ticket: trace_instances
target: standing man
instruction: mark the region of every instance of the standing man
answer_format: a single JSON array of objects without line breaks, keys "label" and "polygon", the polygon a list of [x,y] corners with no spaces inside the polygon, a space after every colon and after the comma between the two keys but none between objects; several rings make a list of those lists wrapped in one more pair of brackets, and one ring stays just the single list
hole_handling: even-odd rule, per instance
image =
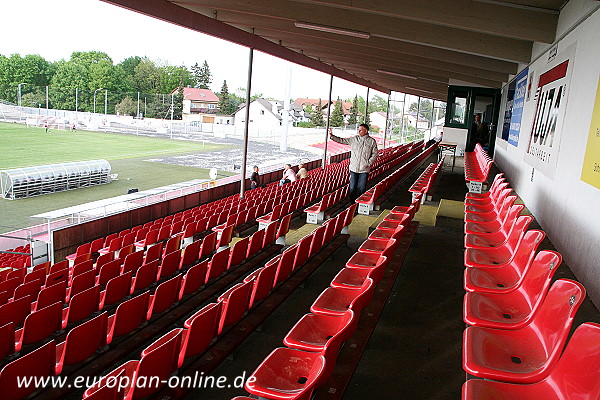
[{"label": "standing man", "polygon": [[251,189],[256,189],[256,188],[261,186],[260,182],[259,167],[255,165],[253,168],[253,172],[251,176]]},{"label": "standing man", "polygon": [[362,194],[366,191],[366,185],[369,171],[372,164],[378,156],[378,150],[376,142],[369,134],[369,125],[365,124],[360,124],[358,131],[358,135],[350,138],[343,138],[333,135],[331,128],[330,131],[330,139],[339,143],[351,145],[351,153],[349,169],[350,169],[350,185],[349,189],[351,202],[353,202]]}]

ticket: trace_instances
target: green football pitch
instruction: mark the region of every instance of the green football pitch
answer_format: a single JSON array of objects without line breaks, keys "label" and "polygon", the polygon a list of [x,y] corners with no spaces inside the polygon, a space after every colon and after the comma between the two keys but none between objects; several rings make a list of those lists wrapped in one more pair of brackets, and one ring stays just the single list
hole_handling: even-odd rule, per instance
[{"label": "green football pitch", "polygon": [[[197,168],[145,161],[150,158],[208,152],[212,152],[232,148],[236,146],[203,144],[197,142],[108,133],[81,131],[53,131],[46,133],[44,128],[29,127],[19,124],[0,123],[0,170],[59,163],[100,159],[106,159],[111,163],[112,173],[118,174],[118,179],[109,184],[49,194],[25,199],[11,200],[0,199],[0,225],[19,228],[43,222],[38,220],[31,220],[30,216],[75,205],[126,194],[129,188],[144,190],[199,178],[208,178],[208,170]],[[9,231],[12,229],[0,227],[0,233]],[[232,175],[228,172],[221,171],[220,176]]]}]

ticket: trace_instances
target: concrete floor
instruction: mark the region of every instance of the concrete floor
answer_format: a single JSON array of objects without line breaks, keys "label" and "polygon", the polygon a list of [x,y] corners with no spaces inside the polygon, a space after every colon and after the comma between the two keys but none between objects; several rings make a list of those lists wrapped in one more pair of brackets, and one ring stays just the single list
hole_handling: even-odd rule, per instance
[{"label": "concrete floor", "polygon": [[[461,365],[462,351],[462,335],[465,325],[462,319],[463,285],[463,219],[437,216],[434,227],[424,222],[420,225],[382,315],[343,398],[347,400],[382,399],[458,399],[466,377]],[[353,224],[347,245],[339,248],[328,262],[313,274],[302,288],[298,289],[268,319],[260,331],[253,333],[236,352],[233,358],[222,364],[212,375],[227,377],[228,382],[234,382],[235,377],[248,376],[271,350],[282,345],[282,339],[298,319],[308,311],[311,304],[363,241],[366,228],[377,218],[378,213],[367,217],[357,218]],[[433,201],[425,202],[426,206],[437,207],[441,199],[463,202],[466,191],[461,159],[457,158],[456,168],[444,167]],[[247,392],[233,386],[228,388],[214,389],[198,389],[188,395],[187,399],[229,399]],[[410,196],[407,190],[426,165],[406,181],[383,205],[382,209],[409,204]],[[600,322],[600,313],[587,298],[578,313],[572,331],[581,323],[587,321]],[[302,217],[293,221],[290,242],[310,232],[311,226],[304,226]],[[575,278],[564,263],[553,278]],[[547,238],[539,249],[553,249],[552,245]],[[529,229],[538,228],[534,222]]]}]

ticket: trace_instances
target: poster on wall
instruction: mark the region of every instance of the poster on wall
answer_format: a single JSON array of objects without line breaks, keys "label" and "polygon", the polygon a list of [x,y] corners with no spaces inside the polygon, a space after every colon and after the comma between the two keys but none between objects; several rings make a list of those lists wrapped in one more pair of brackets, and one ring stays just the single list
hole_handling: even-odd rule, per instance
[{"label": "poster on wall", "polygon": [[594,106],[586,150],[581,175],[581,180],[595,187],[600,189],[600,79],[599,77]]},{"label": "poster on wall", "polygon": [[508,143],[516,147],[518,146],[519,137],[524,104],[527,86],[528,74],[528,70],[527,68],[519,74],[515,80],[516,84],[513,101],[512,112],[509,128]]},{"label": "poster on wall", "polygon": [[510,125],[513,111],[514,97],[516,85],[516,78],[508,84],[506,102],[504,116],[502,131],[501,133],[501,137],[504,141],[508,141],[509,134],[510,130]]},{"label": "poster on wall", "polygon": [[575,42],[564,51],[559,53],[543,68],[539,77],[534,99],[535,103],[535,109],[532,126],[529,135],[529,140],[524,158],[525,162],[549,177],[554,177],[560,144],[563,131],[563,125],[567,103],[569,86],[575,52]]}]

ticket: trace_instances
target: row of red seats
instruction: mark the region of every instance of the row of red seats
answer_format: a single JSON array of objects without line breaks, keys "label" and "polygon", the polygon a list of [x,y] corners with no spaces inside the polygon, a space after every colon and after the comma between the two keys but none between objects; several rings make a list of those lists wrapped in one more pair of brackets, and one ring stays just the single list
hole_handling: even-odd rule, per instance
[{"label": "row of red seats", "polygon": [[[116,304],[128,296],[174,274],[181,269],[210,254],[221,246],[225,246],[227,250],[215,254],[213,262],[207,264],[206,277],[201,277],[201,285],[225,271],[221,267],[225,261],[226,270],[232,265],[229,259],[229,239],[216,240],[216,232],[182,250],[179,247],[180,237],[171,238],[163,250],[162,244],[153,246],[146,253],[139,251],[114,259],[107,258],[114,254],[101,256],[95,266],[91,258],[70,268],[63,261],[61,269],[50,268],[52,272],[45,280],[41,279],[26,282],[16,287],[12,298],[0,307],[0,326],[2,330],[0,352],[1,357],[21,350],[22,345],[35,343],[45,339],[56,331],[66,328],[68,324],[80,321],[93,312],[101,310],[106,306]],[[243,254],[238,254],[242,246],[234,246],[233,254],[236,260],[242,260],[248,255],[245,248]],[[40,269],[25,276],[35,276],[46,271]],[[194,269],[194,276],[199,279],[199,267]],[[268,231],[275,235],[274,227]],[[9,281],[1,283],[5,286]]]},{"label": "row of red seats", "polygon": [[[119,249],[123,242],[120,242],[120,246],[110,247],[99,256],[96,266],[94,266],[89,253],[85,252],[91,250],[91,242],[88,247],[82,246],[79,251],[81,254],[77,254],[73,261],[76,262],[75,267],[67,272],[62,270],[65,265],[56,265],[48,268],[48,265],[44,266],[36,266],[37,269],[26,278],[33,278],[24,283],[28,285],[23,285],[24,280],[12,282],[9,283],[15,286],[4,292],[0,290],[0,294],[5,293],[7,299],[21,299],[25,297],[25,288],[28,295],[38,297],[41,291],[41,298],[45,299],[49,298],[48,293],[54,293],[54,298],[68,302],[71,297],[84,291],[94,284],[105,285],[119,273],[122,275],[128,272],[136,273],[141,261],[140,252],[136,252],[129,257],[129,253],[133,253],[133,245],[128,245]],[[177,221],[178,217],[176,216],[172,218],[167,217],[153,222],[137,229],[133,229],[133,232],[126,230],[106,239],[113,241],[130,238],[128,242],[132,242],[132,234],[138,235],[144,232],[144,229],[150,229],[154,226],[161,226],[160,232],[168,232],[162,224],[165,222],[170,222]],[[15,313],[11,312],[6,313],[7,318],[15,319],[14,323],[18,326],[27,319],[29,313],[25,306],[25,300],[17,304],[23,307],[18,307],[14,304],[5,308],[17,309],[23,312],[18,312],[18,317],[12,318]],[[179,248],[180,237],[176,236],[167,241],[167,246],[163,253],[163,256],[174,251]],[[69,280],[65,287],[61,296],[58,289],[46,290],[67,276]],[[223,246],[223,240],[225,244],[229,243],[231,236],[231,226],[228,233],[224,235],[220,232],[220,239],[217,248]],[[153,244],[155,240],[142,240],[134,244],[140,245],[139,249],[144,249],[141,246],[147,247]],[[137,275],[133,286],[139,287],[139,281],[153,282],[153,279],[141,279]],[[149,267],[142,269],[142,276],[148,276],[147,271],[152,275]],[[147,253],[154,253],[153,259],[157,259],[160,252],[150,251]],[[205,241],[205,245],[214,235],[210,234]],[[156,244],[148,249],[155,250],[159,248]],[[36,312],[40,308],[36,305],[31,311]],[[145,263],[148,263],[150,254],[145,256]],[[120,257],[116,261],[114,255],[119,253]],[[110,294],[112,286],[108,285],[108,293]],[[51,273],[47,276],[40,276],[47,272]],[[32,321],[38,319],[36,313],[36,317],[31,318]],[[214,243],[211,247],[210,251],[214,250]],[[240,248],[243,241],[235,248]],[[191,247],[185,254],[190,254]],[[47,304],[46,300],[39,304]],[[288,226],[289,229],[289,218],[287,218]],[[123,283],[126,278],[121,278]],[[166,268],[160,268],[164,272]],[[40,279],[34,281],[34,277]],[[134,258],[138,262],[133,262]],[[99,252],[104,249],[98,249]],[[172,258],[166,258],[167,261]],[[136,239],[140,239],[139,235]],[[139,243],[142,241],[146,243]],[[206,248],[204,245],[202,249]]]},{"label": "row of red seats", "polygon": [[499,173],[486,194],[468,193],[465,202],[465,286],[466,292],[463,313],[464,321],[470,326],[464,331],[463,346],[463,367],[466,372],[482,379],[469,379],[463,387],[463,399],[599,399],[600,392],[600,324],[584,323],[576,329],[568,345],[564,349],[575,315],[585,296],[585,289],[580,283],[566,279],[559,279],[552,283],[552,278],[563,259],[559,253],[546,250],[535,253],[545,234],[538,230],[525,231],[534,218],[528,215],[520,216],[523,205],[513,205],[515,199],[503,176]]},{"label": "row of red seats", "polygon": [[[156,314],[164,312],[184,296],[196,292],[210,280],[221,275],[233,267],[275,241],[276,235],[285,232],[275,222],[265,230],[261,230],[230,248],[214,253],[211,259],[197,263],[204,254],[204,247],[211,242],[213,251],[217,242],[215,232],[203,240],[198,240],[183,249],[165,255],[162,259],[143,264],[136,270],[125,272],[121,269],[116,276],[108,281],[103,292],[97,282],[91,287],[75,295],[66,309],[68,315],[74,312],[77,318],[66,319],[68,323],[80,321],[101,310],[109,303],[118,304],[114,313],[110,316],[106,311],[97,317],[75,326],[70,330],[64,342],[57,345],[54,340],[6,365],[0,372],[0,392],[3,398],[21,399],[34,391],[35,387],[17,388],[16,376],[48,376],[60,374],[63,366],[75,364],[86,360],[97,350],[109,344],[116,337],[127,335]],[[45,318],[34,318],[29,326],[27,317],[23,330],[39,337],[58,328],[52,314],[47,309],[58,309],[58,302],[44,308]],[[12,340],[10,325],[0,327],[1,348],[9,346]],[[158,285],[152,294],[147,288],[152,284],[167,279]],[[140,289],[144,292],[129,300],[121,301]],[[67,287],[63,282],[52,287]]]},{"label": "row of red seats", "polygon": [[[372,167],[368,179],[372,179],[379,175],[384,173],[391,168],[419,150],[415,148],[411,150],[411,144],[410,144],[379,150],[379,154]],[[323,196],[320,202],[304,210],[307,215],[307,223],[320,224],[324,219],[326,210],[336,204],[348,195],[348,187],[343,187],[332,193]]]},{"label": "row of red seats", "polygon": [[431,197],[434,187],[436,181],[438,177],[444,162],[445,156],[444,154],[440,161],[436,163],[430,163],[428,166],[411,186],[408,191],[413,194],[413,198],[418,193],[422,193],[422,201],[425,201],[425,199]]},{"label": "row of red seats", "polygon": [[158,377],[164,382],[183,365],[185,359],[196,356],[208,349],[212,340],[222,334],[225,328],[240,321],[245,313],[266,297],[274,287],[285,280],[310,257],[318,252],[324,244],[328,243],[345,225],[351,223],[354,209],[347,209],[328,224],[331,234],[328,234],[328,228],[322,226],[296,244],[289,247],[282,253],[269,261],[262,267],[250,273],[242,282],[237,284],[218,297],[217,302],[209,304],[187,319],[183,328],[176,328],[165,335],[141,352],[140,359],[127,362],[105,375],[99,382],[84,392],[83,399],[104,398],[100,396],[108,396],[112,399],[145,397],[159,390],[164,384],[151,387],[136,386],[136,379],[129,379],[130,386],[124,389],[124,393],[117,393],[117,389],[106,384],[111,377]]},{"label": "row of red seats", "polygon": [[424,150],[419,147],[415,147],[400,157],[387,164],[387,168],[383,171],[380,167],[377,171],[372,171],[373,174],[380,174],[397,165],[401,162],[408,158],[413,157],[401,167],[387,176],[373,187],[360,196],[356,201],[359,205],[358,211],[360,214],[369,215],[374,208],[375,203],[383,193],[387,191],[391,186],[407,174],[432,153],[437,147],[438,143],[436,142]]},{"label": "row of red seats", "polygon": [[[368,237],[331,282],[330,286],[319,295],[310,308],[311,313],[304,315],[287,334],[283,340],[285,346],[272,351],[256,369],[246,383],[245,388],[250,394],[267,399],[310,399],[313,390],[324,384],[329,378],[335,367],[337,355],[341,345],[353,335],[361,310],[370,302],[377,283],[383,278],[386,267],[391,261],[398,246],[419,205],[418,201],[409,207],[395,207],[391,212]],[[247,397],[236,397],[237,400],[248,399]]]},{"label": "row of red seats", "polygon": [[464,157],[464,165],[465,179],[470,192],[481,193],[482,187],[482,183],[487,180],[493,160],[491,158],[483,148],[480,143],[477,143],[473,152],[465,152]]},{"label": "row of red seats", "polygon": [[[89,253],[84,252],[91,250],[91,245],[83,250],[73,261],[77,263],[75,268],[68,273],[72,280],[76,276],[75,284],[72,288],[69,280],[69,290],[66,296],[68,300],[73,295],[77,294],[90,286],[95,281],[102,285],[108,282],[119,270],[119,265],[122,265],[121,274],[131,271],[140,266],[132,262],[127,262],[134,257],[140,260],[142,259],[137,254],[127,257],[133,250],[133,244],[119,249],[123,242],[119,242],[119,246],[110,247],[104,252],[100,249],[101,254],[94,269]],[[65,273],[52,267],[51,274],[45,279],[45,286],[49,286],[58,282],[65,274]],[[179,248],[180,239],[179,235],[167,240],[167,245],[164,253],[170,253]],[[229,226],[225,233],[219,232],[220,238],[217,248],[227,244],[230,240],[233,226]],[[41,291],[43,279],[36,282],[27,282],[27,290],[29,295],[36,295],[32,291]],[[150,240],[143,240],[133,243],[141,248],[151,246],[161,236]],[[25,311],[25,306],[18,309],[24,312],[18,312],[19,316],[14,322],[18,325],[26,318]],[[5,291],[7,299],[15,289],[20,297],[24,297],[22,288],[11,287],[11,291]],[[119,235],[111,240],[111,244],[115,240],[119,240],[123,238],[132,237],[132,232],[123,231],[124,235]],[[44,272],[38,268],[31,277],[36,277]],[[114,259],[113,254],[117,254],[120,253],[121,263]],[[143,228],[133,232],[137,234],[144,232]],[[98,271],[98,276],[91,276],[95,273],[90,270]],[[160,232],[169,232],[162,227]],[[11,305],[7,307],[13,309],[17,305]],[[149,249],[157,250],[157,247],[153,246]],[[155,221],[155,225],[164,221]],[[21,282],[15,280],[15,286]],[[209,235],[206,239],[210,239],[213,235]],[[146,263],[148,260],[148,256],[146,256]],[[14,313],[7,313],[8,316]],[[35,307],[33,311],[37,311]]]},{"label": "row of red seats", "polygon": [[[130,231],[126,230],[116,234],[109,235],[104,239],[100,238],[92,242],[79,246],[75,254],[70,255],[66,258],[74,261],[76,257],[89,252],[94,253],[103,253],[117,250],[132,243],[139,247],[164,240],[168,237],[182,233],[184,238],[189,238],[205,230],[209,230],[218,225],[226,222],[233,215],[237,215],[241,208],[249,209],[257,205],[256,215],[271,211],[275,204],[282,200],[277,200],[276,195],[283,196],[293,188],[304,186],[310,180],[302,180],[296,185],[280,188],[275,185],[266,188],[248,192],[247,198],[239,200],[239,196],[234,195],[175,214],[172,218],[167,216],[134,228]],[[193,221],[200,225],[197,220],[198,216],[206,216],[206,225],[199,228],[195,226],[190,226]],[[254,217],[235,222],[245,223]],[[263,208],[258,208],[258,204],[264,204]],[[317,176],[314,172],[311,176]],[[313,178],[313,182],[319,182]],[[334,170],[336,166],[329,169]],[[274,202],[269,202],[270,198]]]},{"label": "row of red seats", "polygon": [[[13,270],[27,267],[31,266],[31,256],[27,255],[31,252],[31,248],[29,244],[25,245],[16,247],[15,248],[4,250],[7,253],[0,253],[0,269],[6,268],[0,272],[0,282],[5,278],[7,274]],[[28,253],[28,254],[13,254],[15,253]]]}]

